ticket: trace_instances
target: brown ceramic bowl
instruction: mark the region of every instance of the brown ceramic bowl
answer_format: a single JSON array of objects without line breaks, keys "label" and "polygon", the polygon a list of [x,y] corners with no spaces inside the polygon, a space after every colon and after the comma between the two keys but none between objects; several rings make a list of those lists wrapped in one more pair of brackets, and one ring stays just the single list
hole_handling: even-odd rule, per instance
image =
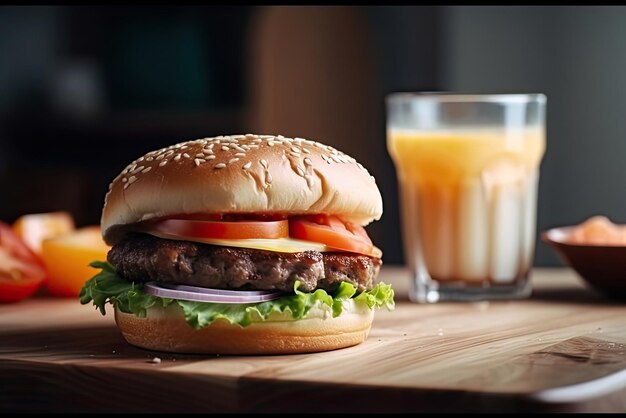
[{"label": "brown ceramic bowl", "polygon": [[567,243],[567,237],[574,227],[568,227],[554,228],[544,232],[541,236],[542,240],[552,247],[568,265],[572,267],[590,286],[613,298],[626,299],[626,246],[606,245],[590,245]]}]

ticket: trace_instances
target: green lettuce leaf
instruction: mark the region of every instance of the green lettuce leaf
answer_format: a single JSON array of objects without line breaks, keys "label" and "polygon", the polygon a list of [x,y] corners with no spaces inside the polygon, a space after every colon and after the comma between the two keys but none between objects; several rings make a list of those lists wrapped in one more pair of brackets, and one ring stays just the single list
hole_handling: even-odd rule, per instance
[{"label": "green lettuce leaf", "polygon": [[339,316],[343,311],[343,302],[352,298],[356,304],[363,304],[369,309],[385,307],[390,310],[395,309],[394,292],[391,285],[380,282],[371,290],[357,294],[356,288],[352,284],[343,282],[332,295],[321,289],[310,292],[298,291],[299,281],[294,286],[294,293],[275,300],[250,304],[227,304],[189,301],[157,297],[143,292],[141,283],[129,282],[118,275],[111,263],[96,261],[89,265],[102,270],[86,282],[80,293],[80,304],[87,304],[92,302],[104,316],[106,312],[105,304],[109,303],[123,312],[133,314],[139,317],[145,317],[148,309],[156,304],[165,307],[172,303],[176,303],[182,308],[187,323],[198,330],[219,319],[245,327],[252,323],[266,320],[273,314],[285,314],[294,319],[304,319],[311,309],[318,304],[325,305],[330,308],[333,317]]}]

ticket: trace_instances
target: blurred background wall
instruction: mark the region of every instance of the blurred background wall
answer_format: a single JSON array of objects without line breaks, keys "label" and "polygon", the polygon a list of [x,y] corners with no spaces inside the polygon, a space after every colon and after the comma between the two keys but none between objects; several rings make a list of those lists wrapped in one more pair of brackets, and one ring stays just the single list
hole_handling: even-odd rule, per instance
[{"label": "blurred background wall", "polygon": [[[259,132],[309,137],[336,146],[361,161],[377,179],[386,205],[382,220],[367,227],[374,240],[385,252],[386,264],[403,263],[395,174],[385,146],[384,95],[396,91],[461,91],[482,93],[541,92],[548,96],[548,134],[540,181],[538,231],[554,226],[580,222],[593,214],[606,214],[617,222],[626,223],[626,163],[626,127],[623,114],[626,107],[626,8],[619,6],[213,6],[150,7],[92,6],[0,6],[0,219],[11,222],[23,213],[70,210],[80,225],[98,223],[106,186],[128,161],[150,150],[183,140],[229,133]],[[559,260],[544,244],[538,243],[536,265],[559,265]]]}]

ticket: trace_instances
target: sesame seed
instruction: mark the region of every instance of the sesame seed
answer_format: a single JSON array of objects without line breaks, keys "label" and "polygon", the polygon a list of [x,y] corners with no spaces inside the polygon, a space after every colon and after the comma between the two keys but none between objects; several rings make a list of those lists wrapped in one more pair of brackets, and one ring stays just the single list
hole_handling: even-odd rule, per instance
[{"label": "sesame seed", "polygon": [[307,174],[305,177],[307,181],[307,185],[310,187],[312,187],[314,183],[313,177],[311,175]]},{"label": "sesame seed", "polygon": [[239,161],[239,158],[233,158],[229,160],[228,163],[229,164]]},{"label": "sesame seed", "polygon": [[152,157],[148,157],[147,156],[146,161],[152,161],[155,159]]},{"label": "sesame seed", "polygon": [[252,163],[251,162],[247,162],[242,168],[245,170],[248,170],[251,166]]},{"label": "sesame seed", "polygon": [[124,187],[123,187],[125,191],[129,186],[129,183],[124,184]]},{"label": "sesame seed", "polygon": [[215,155],[211,154],[212,155],[208,155],[204,158],[208,160],[212,159],[215,159],[216,157]]},{"label": "sesame seed", "polygon": [[164,160],[160,162],[159,165],[161,167],[167,164],[168,160]]},{"label": "sesame seed", "polygon": [[249,144],[248,147],[251,148],[257,148],[258,150],[259,146],[260,145],[254,144]]},{"label": "sesame seed", "polygon": [[135,161],[139,162],[142,162],[144,159],[143,155],[142,157],[139,158]]},{"label": "sesame seed", "polygon": [[296,153],[300,153],[300,149],[294,146],[292,146],[291,149],[292,152]]},{"label": "sesame seed", "polygon": [[270,184],[273,180],[271,175],[268,171],[266,174],[266,183]]},{"label": "sesame seed", "polygon": [[255,139],[255,135],[251,134],[247,134],[246,133],[245,138],[249,140]]},{"label": "sesame seed", "polygon": [[123,183],[126,183],[127,182],[127,178],[123,177],[122,180]]},{"label": "sesame seed", "polygon": [[211,143],[208,145],[208,149],[211,149],[212,150],[215,144],[216,143]]},{"label": "sesame seed", "polygon": [[128,183],[130,184],[134,183],[137,179],[137,177],[136,176],[132,176],[128,179]]},{"label": "sesame seed", "polygon": [[244,157],[246,156],[245,152],[238,152],[240,153],[236,153],[235,156],[238,157]]},{"label": "sesame seed", "polygon": [[190,155],[187,153],[183,153],[183,157],[188,158],[190,158]]},{"label": "sesame seed", "polygon": [[266,160],[261,158],[260,163],[266,170],[268,168],[268,164]]},{"label": "sesame seed", "polygon": [[207,162],[203,159],[196,158],[195,160],[194,158],[194,162],[196,166],[200,166],[199,165],[204,162]]},{"label": "sesame seed", "polygon": [[300,154],[292,151],[290,151],[289,154],[292,155],[292,156],[297,158],[300,157]]},{"label": "sesame seed", "polygon": [[184,145],[179,148],[182,150],[186,149],[189,147],[186,145]]},{"label": "sesame seed", "polygon": [[310,166],[312,165],[312,161],[309,159],[311,158],[305,157],[303,161],[304,161],[304,164]]},{"label": "sesame seed", "polygon": [[302,152],[307,153],[305,154],[310,154],[310,151],[308,149],[304,148],[302,148]]},{"label": "sesame seed", "polygon": [[229,147],[224,145],[223,147],[222,145],[221,149],[224,151],[228,151],[229,149]]},{"label": "sesame seed", "polygon": [[271,141],[268,141],[267,144],[271,147],[275,145],[275,142]]},{"label": "sesame seed", "polygon": [[157,156],[156,159],[157,160],[161,160],[165,157],[164,154],[161,154]]},{"label": "sesame seed", "polygon": [[303,176],[304,176],[304,172],[300,167],[296,167],[296,168],[298,175]]},{"label": "sesame seed", "polygon": [[179,161],[181,158],[181,154],[177,154],[174,158],[175,161]]},{"label": "sesame seed", "polygon": [[194,156],[197,158],[204,158],[204,154],[203,153],[199,153]]},{"label": "sesame seed", "polygon": [[137,166],[137,164],[133,164],[127,169],[130,171],[134,170]]},{"label": "sesame seed", "polygon": [[225,166],[227,165],[223,163],[219,163],[215,165],[214,168],[219,169],[227,167]]},{"label": "sesame seed", "polygon": [[148,167],[141,171],[142,173],[146,173],[150,171],[152,168],[153,167]]}]

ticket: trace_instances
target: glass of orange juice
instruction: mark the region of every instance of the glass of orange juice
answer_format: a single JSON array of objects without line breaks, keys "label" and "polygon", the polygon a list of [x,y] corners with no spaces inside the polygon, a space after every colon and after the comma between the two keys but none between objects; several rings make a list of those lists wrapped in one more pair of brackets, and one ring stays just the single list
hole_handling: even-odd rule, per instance
[{"label": "glass of orange juice", "polygon": [[546,97],[542,94],[503,94],[477,95],[446,93],[394,93],[387,96],[387,147],[395,165],[398,180],[405,260],[412,273],[410,300],[423,303],[451,300],[468,301],[523,298],[531,294],[530,273],[535,252],[537,197],[540,164],[545,151],[545,117]]}]

